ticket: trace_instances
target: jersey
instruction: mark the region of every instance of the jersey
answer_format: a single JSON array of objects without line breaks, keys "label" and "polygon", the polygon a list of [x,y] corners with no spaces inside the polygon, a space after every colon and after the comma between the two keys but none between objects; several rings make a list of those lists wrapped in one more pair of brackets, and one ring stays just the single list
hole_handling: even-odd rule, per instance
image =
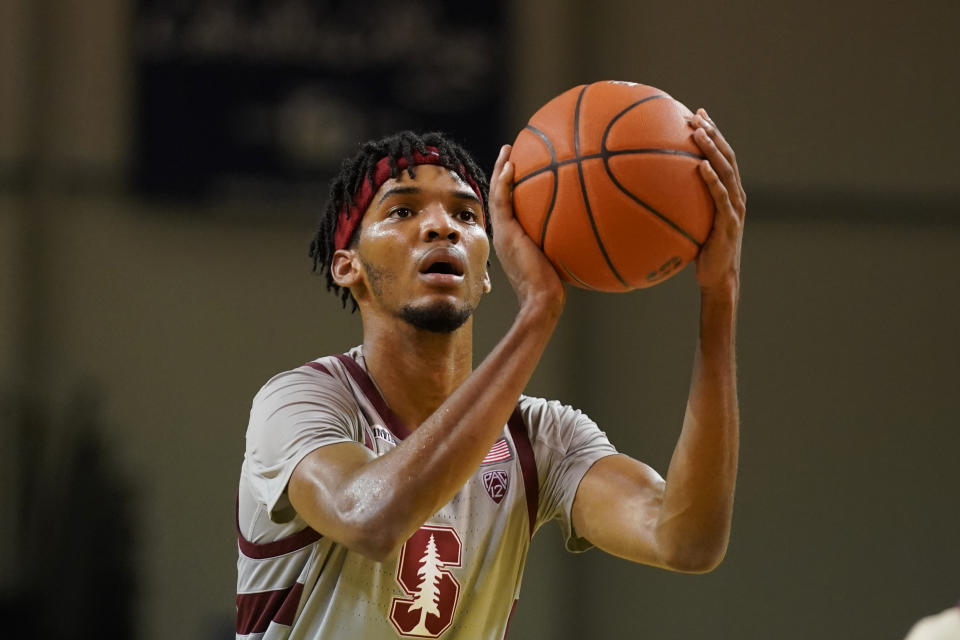
[{"label": "jersey", "polygon": [[926,617],[915,623],[904,640],[960,640],[960,604],[936,614]]},{"label": "jersey", "polygon": [[294,510],[285,492],[294,467],[310,452],[333,443],[354,442],[381,456],[396,448],[410,432],[386,404],[365,369],[360,348],[344,354],[322,358],[272,378],[254,397],[240,479],[237,510],[238,546],[237,639],[362,638],[372,640],[406,638],[471,638],[497,640],[504,637],[517,598],[531,535],[548,520],[559,519],[570,551],[585,551],[591,544],[575,533],[570,516],[574,495],[584,474],[598,459],[617,452],[602,431],[584,414],[558,402],[521,396],[516,411],[478,468],[448,504],[442,508],[408,539],[395,560],[381,563],[353,551],[309,528]]}]

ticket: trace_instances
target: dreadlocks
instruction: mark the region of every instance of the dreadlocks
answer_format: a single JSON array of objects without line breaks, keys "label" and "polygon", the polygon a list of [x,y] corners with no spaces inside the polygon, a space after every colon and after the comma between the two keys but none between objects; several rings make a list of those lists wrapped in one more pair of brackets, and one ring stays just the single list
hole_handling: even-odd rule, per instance
[{"label": "dreadlocks", "polygon": [[[379,161],[388,157],[391,178],[396,178],[400,175],[397,159],[405,158],[409,177],[415,178],[414,153],[425,154],[428,147],[434,147],[439,155],[439,165],[460,174],[462,178],[475,182],[479,188],[484,211],[488,212],[488,181],[486,176],[466,150],[440,133],[436,132],[419,135],[410,131],[403,131],[393,135],[363,143],[355,157],[343,161],[339,174],[331,183],[327,203],[319,218],[316,233],[311,243],[309,254],[313,261],[313,272],[321,271],[326,276],[326,288],[339,297],[345,309],[349,298],[352,303],[352,312],[358,308],[348,288],[337,285],[330,271],[333,255],[336,249],[334,239],[340,211],[346,206],[356,205],[354,199],[364,180],[368,181],[371,187],[375,187],[373,174]],[[492,238],[492,227],[489,214],[484,216],[486,234]],[[359,232],[359,224],[348,245],[353,245]]]}]

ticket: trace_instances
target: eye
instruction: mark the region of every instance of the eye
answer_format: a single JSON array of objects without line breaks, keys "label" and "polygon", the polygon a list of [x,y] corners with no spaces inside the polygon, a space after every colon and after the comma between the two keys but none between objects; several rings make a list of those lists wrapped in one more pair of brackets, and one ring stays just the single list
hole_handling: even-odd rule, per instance
[{"label": "eye", "polygon": [[406,218],[410,217],[414,214],[413,210],[407,207],[396,207],[390,211],[390,215],[394,217],[401,218]]},{"label": "eye", "polygon": [[466,209],[461,211],[457,214],[457,218],[465,222],[472,222],[474,223],[478,221],[478,217],[476,213],[469,209]]}]

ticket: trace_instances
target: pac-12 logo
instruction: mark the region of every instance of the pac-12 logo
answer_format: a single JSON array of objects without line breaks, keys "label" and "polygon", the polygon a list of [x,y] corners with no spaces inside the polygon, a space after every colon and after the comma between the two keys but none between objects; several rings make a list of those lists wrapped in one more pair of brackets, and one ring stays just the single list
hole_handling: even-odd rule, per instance
[{"label": "pac-12 logo", "polygon": [[462,541],[452,527],[424,525],[410,537],[401,550],[396,580],[409,598],[393,598],[389,619],[400,635],[408,637],[437,638],[450,627],[459,598],[460,584],[448,569],[461,567]]},{"label": "pac-12 logo", "polygon": [[501,502],[507,491],[509,482],[509,477],[506,471],[502,470],[493,470],[485,472],[482,476],[483,484],[488,494],[493,501],[498,504]]}]

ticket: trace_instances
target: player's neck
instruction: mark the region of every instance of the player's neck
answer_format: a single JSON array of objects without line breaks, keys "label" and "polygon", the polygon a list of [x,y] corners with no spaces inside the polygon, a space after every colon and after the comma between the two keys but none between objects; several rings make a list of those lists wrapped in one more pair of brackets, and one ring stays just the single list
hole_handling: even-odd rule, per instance
[{"label": "player's neck", "polygon": [[410,429],[414,429],[430,416],[472,372],[472,317],[462,327],[450,334],[440,334],[416,329],[407,323],[364,323],[363,351],[367,369],[390,407]]}]

